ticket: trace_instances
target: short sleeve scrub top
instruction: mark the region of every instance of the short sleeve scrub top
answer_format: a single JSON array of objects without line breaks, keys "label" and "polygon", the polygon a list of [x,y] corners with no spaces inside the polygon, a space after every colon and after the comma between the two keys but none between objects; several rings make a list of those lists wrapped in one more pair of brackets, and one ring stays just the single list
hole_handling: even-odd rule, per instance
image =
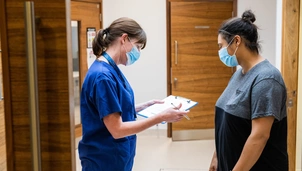
[{"label": "short sleeve scrub top", "polygon": [[132,89],[127,80],[108,54],[102,54],[109,62],[109,64],[103,61],[95,60],[87,72],[82,88],[81,95],[81,120],[83,132],[82,140],[79,143],[79,155],[83,171],[131,171],[132,169],[136,146],[136,135],[134,135],[118,139],[114,139],[106,127],[103,121],[104,117],[112,113],[120,112],[123,122],[132,121],[136,120],[136,116],[134,102],[134,94]]}]

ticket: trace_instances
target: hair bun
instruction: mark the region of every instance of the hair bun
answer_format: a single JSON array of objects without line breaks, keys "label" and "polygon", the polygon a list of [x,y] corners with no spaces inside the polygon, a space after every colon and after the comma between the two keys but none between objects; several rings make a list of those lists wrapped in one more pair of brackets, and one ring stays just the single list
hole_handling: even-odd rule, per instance
[{"label": "hair bun", "polygon": [[248,22],[254,23],[255,19],[256,20],[255,16],[251,10],[249,10],[245,11],[242,15],[242,19],[245,21],[249,21]]}]

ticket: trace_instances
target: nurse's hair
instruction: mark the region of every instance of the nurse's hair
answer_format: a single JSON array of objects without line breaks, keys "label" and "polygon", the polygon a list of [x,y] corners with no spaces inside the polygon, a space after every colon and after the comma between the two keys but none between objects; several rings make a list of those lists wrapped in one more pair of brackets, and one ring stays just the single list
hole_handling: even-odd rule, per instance
[{"label": "nurse's hair", "polygon": [[146,34],[139,24],[135,21],[132,19],[124,17],[122,17],[112,22],[112,24],[107,28],[99,30],[96,35],[92,43],[94,55],[99,56],[103,53],[102,52],[106,50],[114,41],[125,33],[127,34],[130,39],[132,38],[137,39],[137,43],[142,44],[143,44],[142,49],[146,46],[147,39]]},{"label": "nurse's hair", "polygon": [[239,35],[247,48],[248,49],[252,52],[256,52],[258,55],[261,48],[258,40],[259,36],[257,30],[258,28],[254,23],[256,20],[255,16],[251,10],[247,10],[243,13],[241,18],[234,17],[234,18],[229,19],[222,23],[221,27],[219,29],[218,34],[219,34],[230,44],[235,35]]}]

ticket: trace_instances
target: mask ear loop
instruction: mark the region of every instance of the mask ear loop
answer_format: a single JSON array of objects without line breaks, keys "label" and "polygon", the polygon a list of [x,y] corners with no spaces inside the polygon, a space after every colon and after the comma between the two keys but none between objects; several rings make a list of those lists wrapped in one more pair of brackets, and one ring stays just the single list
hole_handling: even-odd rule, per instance
[{"label": "mask ear loop", "polygon": [[[236,35],[235,35],[230,42],[227,47],[228,48],[231,43],[232,45],[233,40],[235,39]],[[238,46],[237,46],[233,55],[232,55],[233,57],[236,53],[238,49]]]}]

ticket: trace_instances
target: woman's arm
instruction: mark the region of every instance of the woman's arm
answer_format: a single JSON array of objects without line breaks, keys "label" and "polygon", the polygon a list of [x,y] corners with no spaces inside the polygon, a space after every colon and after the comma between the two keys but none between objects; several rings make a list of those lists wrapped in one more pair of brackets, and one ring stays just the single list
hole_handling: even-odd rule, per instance
[{"label": "woman's arm", "polygon": [[270,134],[271,128],[275,118],[272,116],[268,116],[270,117],[265,117],[254,119],[252,121],[252,129],[251,133],[246,142],[240,157],[235,166],[232,171],[249,171],[257,161],[259,158],[270,136]]},{"label": "woman's arm", "polygon": [[181,107],[181,103],[177,108],[170,108],[152,117],[137,121],[123,122],[120,114],[118,113],[113,113],[108,115],[103,118],[104,123],[106,126],[108,130],[115,139],[121,138],[135,134],[136,134],[148,128],[164,121],[169,122],[175,122],[180,120],[190,111],[183,111],[177,110]]}]

